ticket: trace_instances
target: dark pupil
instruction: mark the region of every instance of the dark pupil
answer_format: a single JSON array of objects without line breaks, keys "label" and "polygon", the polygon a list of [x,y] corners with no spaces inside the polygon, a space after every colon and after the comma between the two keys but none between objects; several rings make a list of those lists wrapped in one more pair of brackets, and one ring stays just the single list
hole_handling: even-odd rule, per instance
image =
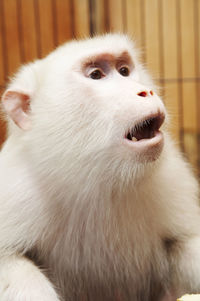
[{"label": "dark pupil", "polygon": [[92,72],[90,76],[92,79],[101,79],[102,75],[100,70],[96,70]]},{"label": "dark pupil", "polygon": [[122,67],[121,69],[120,67],[119,73],[123,76],[128,76],[129,74],[129,69],[126,67]]}]

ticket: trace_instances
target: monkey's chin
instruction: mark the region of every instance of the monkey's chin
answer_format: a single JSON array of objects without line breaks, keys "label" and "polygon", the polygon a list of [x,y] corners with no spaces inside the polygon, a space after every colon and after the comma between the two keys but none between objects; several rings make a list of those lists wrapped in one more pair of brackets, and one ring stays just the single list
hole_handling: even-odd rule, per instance
[{"label": "monkey's chin", "polygon": [[160,131],[156,131],[154,137],[146,139],[142,139],[137,141],[132,141],[126,138],[124,139],[124,143],[128,148],[130,152],[133,152],[138,161],[142,163],[154,161],[158,158],[162,151],[164,144],[164,136],[162,132]]}]

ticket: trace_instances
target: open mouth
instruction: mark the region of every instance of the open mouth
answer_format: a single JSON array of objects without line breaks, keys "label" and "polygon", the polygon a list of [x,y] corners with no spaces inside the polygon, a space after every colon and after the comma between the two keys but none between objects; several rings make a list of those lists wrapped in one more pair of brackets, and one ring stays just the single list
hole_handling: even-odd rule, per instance
[{"label": "open mouth", "polygon": [[154,138],[159,132],[159,130],[164,121],[165,117],[163,113],[156,113],[158,114],[151,115],[147,117],[141,121],[137,123],[134,127],[132,127],[126,135],[126,139],[127,139],[134,142],[140,141],[145,139],[145,140]]}]

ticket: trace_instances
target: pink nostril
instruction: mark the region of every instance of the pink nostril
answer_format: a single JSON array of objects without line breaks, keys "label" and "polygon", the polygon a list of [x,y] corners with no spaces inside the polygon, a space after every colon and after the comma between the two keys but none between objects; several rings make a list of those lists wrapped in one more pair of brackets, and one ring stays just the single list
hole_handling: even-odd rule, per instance
[{"label": "pink nostril", "polygon": [[145,91],[143,91],[139,93],[136,95],[143,97],[147,97],[147,92]]}]

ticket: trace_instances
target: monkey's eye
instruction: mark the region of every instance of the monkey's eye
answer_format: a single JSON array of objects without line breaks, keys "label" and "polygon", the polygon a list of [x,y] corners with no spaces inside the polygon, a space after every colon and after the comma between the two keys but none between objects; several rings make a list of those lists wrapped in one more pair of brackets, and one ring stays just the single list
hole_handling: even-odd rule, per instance
[{"label": "monkey's eye", "polygon": [[90,73],[89,77],[92,79],[97,80],[103,78],[104,76],[103,72],[99,69],[96,69]]},{"label": "monkey's eye", "polygon": [[128,67],[126,66],[121,67],[119,70],[118,70],[121,75],[124,76],[129,76],[130,72]]}]

